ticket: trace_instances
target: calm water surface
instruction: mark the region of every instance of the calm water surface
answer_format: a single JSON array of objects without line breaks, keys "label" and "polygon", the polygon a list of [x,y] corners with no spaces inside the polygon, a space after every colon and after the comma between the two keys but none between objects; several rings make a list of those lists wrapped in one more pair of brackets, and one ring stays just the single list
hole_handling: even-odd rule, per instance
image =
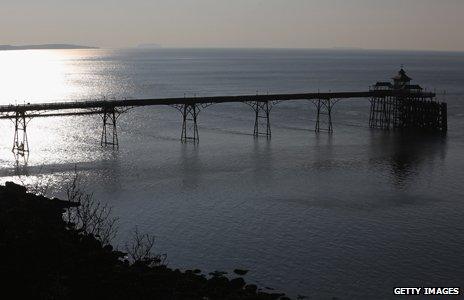
[{"label": "calm water surface", "polygon": [[245,104],[222,104],[208,107],[199,116],[201,144],[180,144],[181,116],[175,109],[168,107],[135,108],[120,118],[120,151],[99,148],[101,121],[98,116],[34,119],[29,123],[30,157],[27,165],[17,164],[10,150],[13,138],[13,124],[7,120],[0,121],[0,181],[48,182],[51,194],[62,195],[63,180],[69,180],[76,164],[88,191],[114,207],[114,214],[121,218],[117,242],[123,244],[136,224],[141,231],[157,235],[157,251],[167,253],[171,268],[202,268],[206,272],[238,268],[251,269],[248,280],[263,286],[285,291],[292,295],[303,294],[316,299],[390,299],[395,286],[464,286],[464,217],[464,167],[464,53],[452,53],[311,50],[186,50],[162,49],[145,51],[127,50],[0,51],[0,104],[65,101],[118,97],[160,97],[297,92],[365,90],[378,80],[388,80],[403,63],[416,83],[438,91],[447,90],[439,98],[449,102],[449,133],[447,137],[429,137],[384,132],[368,129],[369,103],[363,99],[343,101],[337,104],[334,116],[335,134],[314,134],[315,111],[311,102],[299,101],[278,104],[271,113],[273,140],[253,139],[254,112]]}]

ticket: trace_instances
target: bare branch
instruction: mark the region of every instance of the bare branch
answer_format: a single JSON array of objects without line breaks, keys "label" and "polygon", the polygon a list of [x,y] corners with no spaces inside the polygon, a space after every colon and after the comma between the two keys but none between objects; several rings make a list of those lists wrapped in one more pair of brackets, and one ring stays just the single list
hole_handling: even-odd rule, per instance
[{"label": "bare branch", "polygon": [[155,237],[147,234],[141,234],[138,229],[138,227],[135,227],[132,237],[131,243],[126,245],[125,249],[130,259],[134,262],[139,262],[144,263],[150,266],[156,266],[165,265],[167,257],[166,254],[154,254],[153,251],[155,244]]},{"label": "bare branch", "polygon": [[66,195],[68,201],[79,204],[79,206],[74,208],[70,208],[65,215],[65,221],[76,229],[88,234],[94,235],[104,245],[108,245],[116,235],[117,231],[117,224],[118,218],[112,217],[112,208],[108,204],[104,204],[94,199],[93,194],[84,193],[81,186],[80,179],[76,168],[75,173],[73,178],[66,188]]}]

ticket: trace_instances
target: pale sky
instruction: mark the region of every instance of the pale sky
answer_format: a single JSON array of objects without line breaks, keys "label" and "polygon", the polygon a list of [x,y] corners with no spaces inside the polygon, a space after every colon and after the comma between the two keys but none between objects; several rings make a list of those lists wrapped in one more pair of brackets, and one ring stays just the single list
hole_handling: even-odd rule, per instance
[{"label": "pale sky", "polygon": [[380,49],[408,49],[464,51],[464,0],[130,0],[13,0],[2,0],[0,11],[0,44],[68,43],[104,47],[126,47],[149,43],[157,43],[167,47],[249,47],[308,48],[354,47]]}]

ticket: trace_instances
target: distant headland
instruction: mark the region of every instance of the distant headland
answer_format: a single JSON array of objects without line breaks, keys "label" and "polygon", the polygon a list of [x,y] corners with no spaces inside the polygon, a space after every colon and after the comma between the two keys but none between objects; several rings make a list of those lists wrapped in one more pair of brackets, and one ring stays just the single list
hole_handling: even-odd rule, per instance
[{"label": "distant headland", "polygon": [[162,45],[161,44],[153,43],[148,43],[146,44],[141,44],[137,45],[137,47],[135,48],[142,49],[157,49],[162,48]]},{"label": "distant headland", "polygon": [[0,45],[0,50],[34,50],[53,49],[98,49],[98,47],[83,46],[79,45],[65,44],[40,44],[38,45],[22,45],[18,46],[8,45]]}]

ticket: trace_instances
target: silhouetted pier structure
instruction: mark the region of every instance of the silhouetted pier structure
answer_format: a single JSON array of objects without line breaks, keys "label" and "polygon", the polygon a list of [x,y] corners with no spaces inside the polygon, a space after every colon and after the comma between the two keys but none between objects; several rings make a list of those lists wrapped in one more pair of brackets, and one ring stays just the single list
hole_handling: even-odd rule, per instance
[{"label": "silhouetted pier structure", "polygon": [[13,152],[24,155],[29,152],[27,129],[29,121],[34,118],[45,117],[88,115],[100,115],[102,122],[101,146],[107,146],[118,147],[117,120],[124,113],[133,108],[148,106],[157,106],[161,105],[174,107],[181,113],[182,121],[181,142],[191,141],[199,143],[198,124],[198,116],[200,111],[213,104],[226,103],[244,103],[250,106],[255,114],[254,137],[260,136],[271,137],[270,113],[275,104],[285,101],[303,100],[312,102],[316,109],[316,117],[315,132],[324,131],[333,133],[332,109],[339,100],[365,98],[370,100],[371,106],[369,123],[372,128],[380,128],[385,130],[396,129],[422,129],[441,132],[447,132],[447,110],[446,103],[441,103],[435,100],[436,94],[424,91],[418,86],[410,85],[410,80],[402,68],[398,76],[394,78],[393,84],[388,82],[379,82],[368,91],[354,92],[307,93],[291,94],[246,95],[234,96],[196,97],[149,99],[139,99],[103,100],[72,102],[39,103],[19,105],[8,105],[0,106],[0,119],[11,119],[15,125]]},{"label": "silhouetted pier structure", "polygon": [[447,104],[439,102],[435,100],[435,94],[424,92],[422,87],[418,85],[411,85],[411,79],[402,68],[393,79],[393,83],[389,82],[378,82],[373,86],[373,90],[378,91],[404,91],[405,95],[396,95],[384,97],[373,97],[370,99],[371,103],[370,118],[369,123],[372,128],[391,129],[416,129],[445,132],[447,131]]}]

